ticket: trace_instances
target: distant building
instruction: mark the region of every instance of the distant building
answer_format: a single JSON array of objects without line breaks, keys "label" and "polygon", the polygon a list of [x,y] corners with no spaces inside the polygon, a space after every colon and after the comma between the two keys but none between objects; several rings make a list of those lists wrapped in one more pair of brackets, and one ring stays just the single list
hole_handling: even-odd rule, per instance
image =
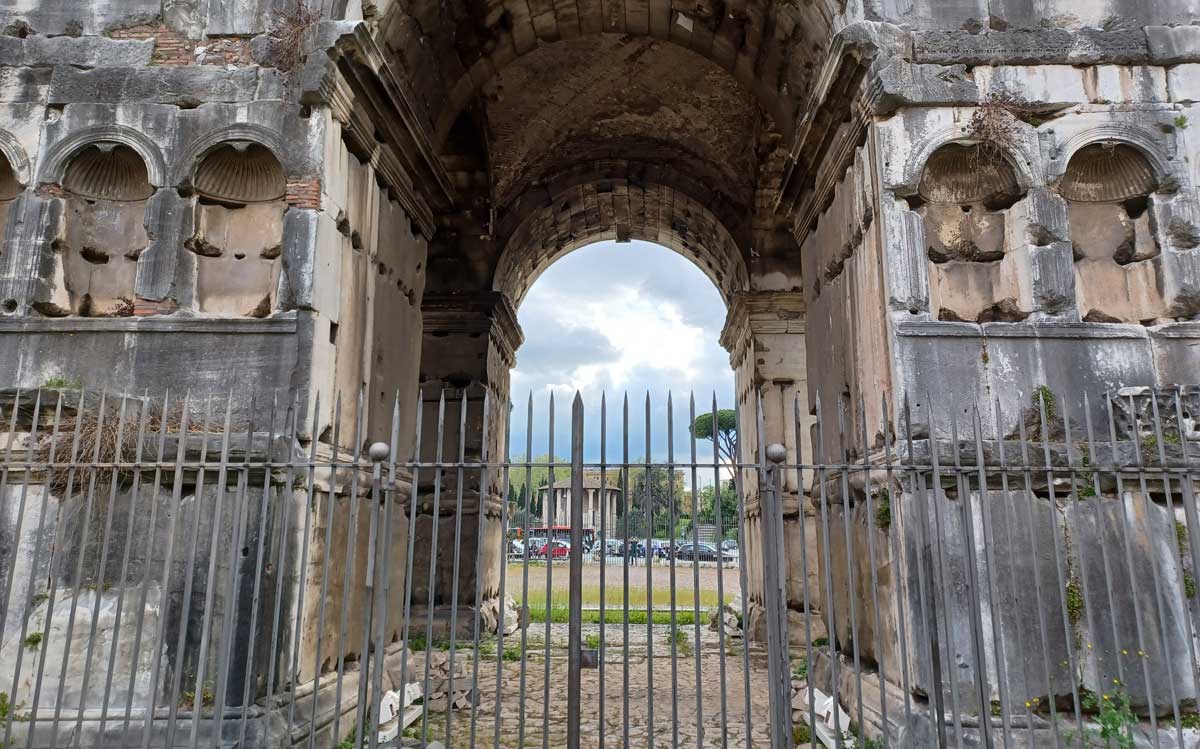
[{"label": "distant building", "polygon": [[[584,478],[583,507],[583,527],[597,529],[601,528],[601,517],[606,514],[607,518],[607,526],[611,529],[617,517],[620,492],[618,485],[619,473],[610,471],[605,478],[606,487],[602,485],[599,471],[587,471]],[[553,487],[544,486],[537,489],[542,511],[541,517],[544,526],[569,526],[571,521],[571,478],[556,481]]]}]

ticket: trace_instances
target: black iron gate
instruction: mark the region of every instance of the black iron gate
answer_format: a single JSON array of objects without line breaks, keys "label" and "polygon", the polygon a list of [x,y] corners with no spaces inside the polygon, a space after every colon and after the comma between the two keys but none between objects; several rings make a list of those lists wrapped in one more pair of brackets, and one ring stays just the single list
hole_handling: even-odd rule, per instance
[{"label": "black iron gate", "polygon": [[397,403],[387,430],[370,423],[365,394],[353,404],[175,397],[143,398],[52,390],[0,392],[0,738],[4,747],[319,746],[669,747],[912,746],[1179,746],[1200,738],[1197,713],[1196,575],[1200,540],[1195,497],[1198,391],[1130,389],[1072,407],[1044,391],[1015,422],[999,411],[940,414],[931,406],[869,409],[849,402],[811,420],[793,403],[785,435],[764,423],[762,407],[737,413],[739,457],[732,461],[688,430],[702,414],[669,400],[660,425],[645,405],[600,406],[586,422],[581,398],[571,404],[569,453],[557,453],[553,400],[547,405],[545,457],[537,457],[530,427],[519,458],[509,440],[510,414],[464,392],[444,393],[409,410]]}]

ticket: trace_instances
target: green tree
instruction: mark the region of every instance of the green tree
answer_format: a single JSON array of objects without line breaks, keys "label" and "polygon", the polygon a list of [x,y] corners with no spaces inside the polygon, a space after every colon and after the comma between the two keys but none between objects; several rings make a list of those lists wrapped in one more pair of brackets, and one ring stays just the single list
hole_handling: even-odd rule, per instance
[{"label": "green tree", "polygon": [[[738,514],[740,509],[737,495],[735,489],[728,483],[722,482],[720,489],[720,506],[722,529],[727,533],[732,529],[736,531]],[[713,486],[704,486],[698,494],[699,518],[700,523],[716,525],[716,498],[717,494]]]},{"label": "green tree", "polygon": [[715,432],[713,426],[713,413],[703,413],[696,418],[692,426],[692,433],[696,438],[710,440],[716,443],[718,454],[723,461],[730,464],[736,463],[737,438],[737,432],[736,411],[727,409],[717,411],[716,427]]}]

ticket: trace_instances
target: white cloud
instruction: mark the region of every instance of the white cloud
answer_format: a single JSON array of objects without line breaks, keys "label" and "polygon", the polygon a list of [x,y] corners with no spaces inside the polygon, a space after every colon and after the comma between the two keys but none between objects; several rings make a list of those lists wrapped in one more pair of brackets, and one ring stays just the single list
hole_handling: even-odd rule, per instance
[{"label": "white cloud", "polygon": [[[598,417],[601,392],[607,393],[610,451],[619,430],[621,398],[626,391],[630,394],[631,440],[637,453],[643,453],[644,393],[650,393],[654,453],[666,447],[666,403],[668,390],[674,394],[676,454],[687,454],[688,391],[695,391],[699,413],[709,410],[714,391],[722,408],[732,406],[733,384],[727,353],[717,344],[725,313],[724,303],[711,281],[686,259],[660,246],[638,242],[620,245],[608,242],[585,247],[558,261],[535,282],[518,312],[526,338],[511,379],[515,408],[512,438],[515,452],[521,452],[525,443],[525,400],[531,391],[535,396],[534,452],[544,454],[547,437],[545,426],[548,395],[553,391],[556,403],[556,444],[569,439],[570,400],[578,390],[584,399],[588,429],[587,452],[594,455],[598,449]],[[703,454],[707,442],[697,446]]]}]

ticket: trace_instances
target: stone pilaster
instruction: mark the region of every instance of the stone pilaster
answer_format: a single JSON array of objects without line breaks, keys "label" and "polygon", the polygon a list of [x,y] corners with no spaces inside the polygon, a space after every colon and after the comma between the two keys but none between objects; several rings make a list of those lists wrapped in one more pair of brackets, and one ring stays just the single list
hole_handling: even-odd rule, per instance
[{"label": "stone pilaster", "polygon": [[[805,301],[800,291],[763,291],[740,293],[733,297],[720,343],[730,352],[739,409],[740,461],[757,462],[760,448],[757,418],[761,410],[762,435],[767,445],[778,442],[788,449],[787,463],[811,462],[811,425],[807,381]],[[788,606],[791,611],[804,611],[804,569],[801,545],[808,545],[809,599],[815,603],[817,596],[815,525],[806,501],[797,471],[785,471],[782,483],[785,550],[788,573]],[[747,566],[748,602],[750,606],[750,635],[758,640],[766,637],[763,616],[762,522],[757,471],[743,471],[745,534],[744,562]],[[808,512],[801,533],[800,512]],[[792,628],[794,636],[803,630]]]},{"label": "stone pilaster", "polygon": [[[511,302],[501,293],[489,291],[458,294],[427,294],[422,305],[424,324],[420,381],[422,420],[420,452],[422,461],[459,462],[461,451],[464,462],[495,461],[505,456],[505,428],[509,410],[509,373],[515,362],[515,351],[523,339]],[[451,621],[455,589],[454,564],[458,554],[457,631],[467,633],[472,625],[477,580],[481,581],[482,601],[498,596],[499,572],[503,559],[503,530],[501,526],[501,476],[494,472],[484,477],[479,469],[433,471],[425,468],[417,477],[416,545],[413,566],[413,612],[419,622],[426,614],[432,584],[436,628],[445,632]]]}]

